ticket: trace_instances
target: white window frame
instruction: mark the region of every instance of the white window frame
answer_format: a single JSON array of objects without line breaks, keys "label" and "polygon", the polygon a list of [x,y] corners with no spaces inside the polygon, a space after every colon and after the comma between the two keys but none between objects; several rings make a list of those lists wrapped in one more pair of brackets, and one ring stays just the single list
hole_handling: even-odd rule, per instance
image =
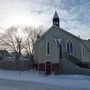
[{"label": "white window frame", "polygon": [[[74,45],[72,40],[67,40],[66,45],[66,53],[70,55],[74,55],[74,50]],[[70,47],[70,43],[69,42],[73,43],[72,44],[72,48],[73,50],[72,49],[73,52],[71,53],[72,52],[68,53],[67,46],[68,42],[69,44],[69,49],[71,49]],[[70,51],[71,51],[71,50],[70,50]]]}]

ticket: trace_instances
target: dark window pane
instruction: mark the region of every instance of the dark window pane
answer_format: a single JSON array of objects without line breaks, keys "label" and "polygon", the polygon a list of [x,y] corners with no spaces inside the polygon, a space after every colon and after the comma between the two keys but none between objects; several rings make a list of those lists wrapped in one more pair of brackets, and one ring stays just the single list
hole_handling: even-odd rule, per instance
[{"label": "dark window pane", "polygon": [[49,43],[47,43],[47,54],[49,54],[50,53],[49,48]]},{"label": "dark window pane", "polygon": [[73,53],[73,45],[71,41],[70,45],[71,53]]},{"label": "dark window pane", "polygon": [[69,53],[69,43],[67,43],[67,53]]}]

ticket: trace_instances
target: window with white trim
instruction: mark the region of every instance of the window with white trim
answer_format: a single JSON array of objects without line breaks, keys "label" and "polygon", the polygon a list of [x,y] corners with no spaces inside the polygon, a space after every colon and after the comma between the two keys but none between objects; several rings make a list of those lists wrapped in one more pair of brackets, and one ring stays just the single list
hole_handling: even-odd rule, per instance
[{"label": "window with white trim", "polygon": [[68,54],[73,54],[74,50],[73,52],[73,43],[69,40],[67,43],[66,47],[67,53]]}]

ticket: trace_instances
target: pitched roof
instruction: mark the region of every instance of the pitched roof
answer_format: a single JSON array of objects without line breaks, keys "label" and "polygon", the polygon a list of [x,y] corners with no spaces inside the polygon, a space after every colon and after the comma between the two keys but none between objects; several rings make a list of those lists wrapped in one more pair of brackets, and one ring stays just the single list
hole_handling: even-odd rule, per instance
[{"label": "pitched roof", "polygon": [[35,43],[34,44],[34,45],[40,41],[49,31],[54,27],[52,26],[42,35],[41,35],[39,39],[37,39]]},{"label": "pitched roof", "polygon": [[90,52],[90,39],[82,41],[85,43],[89,50]]},{"label": "pitched roof", "polygon": [[45,37],[47,33],[51,31],[53,29],[57,29],[73,37],[78,40],[82,43],[83,43],[83,44],[87,49],[90,53],[90,51],[89,48],[88,48],[83,39],[80,38],[65,30],[59,27],[55,26],[51,26],[39,39],[34,43],[34,45],[38,42],[43,38]]}]

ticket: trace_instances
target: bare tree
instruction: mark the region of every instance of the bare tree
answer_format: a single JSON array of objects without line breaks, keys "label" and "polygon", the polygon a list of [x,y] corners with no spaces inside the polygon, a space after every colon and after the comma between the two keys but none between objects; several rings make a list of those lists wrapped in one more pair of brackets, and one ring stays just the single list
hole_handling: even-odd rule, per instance
[{"label": "bare tree", "polygon": [[31,59],[33,54],[33,46],[35,42],[37,39],[38,38],[39,38],[42,32],[43,28],[44,27],[33,28],[35,27],[25,27],[24,30],[25,34],[27,39],[26,38],[26,43],[25,47],[24,47],[27,54],[28,54],[28,58]]},{"label": "bare tree", "polygon": [[33,63],[33,46],[35,42],[42,32],[43,27],[42,29],[42,27],[37,28],[31,27],[26,27],[20,29],[21,30],[22,29],[23,31],[23,35],[19,35],[22,33],[18,33],[18,28],[16,27],[10,27],[6,32],[0,35],[0,47],[4,48],[9,51],[14,52],[15,59],[17,60],[17,65],[18,65],[17,67],[20,68],[18,66],[19,66],[19,63],[20,58],[22,51],[26,52],[29,60],[32,60],[30,61],[32,68],[33,66],[32,67]]},{"label": "bare tree", "polygon": [[24,50],[28,55],[29,60],[32,54],[33,56],[33,45],[42,32],[42,30],[45,28],[41,27],[36,28],[32,27],[25,27],[20,29],[22,29],[24,34],[23,34],[21,37],[19,32],[18,34],[18,27],[15,27],[13,26],[9,28],[9,30],[8,28],[6,32],[0,35],[0,47],[5,48],[7,50],[16,53],[14,55],[17,61],[18,60],[19,60],[22,50]]},{"label": "bare tree", "polygon": [[10,52],[14,52],[14,55],[17,61],[19,60],[21,53],[21,52],[24,47],[23,38],[19,36],[21,35],[18,34],[18,28],[16,27],[10,27],[6,32],[0,35],[0,46],[6,49],[7,50],[12,51]]}]

